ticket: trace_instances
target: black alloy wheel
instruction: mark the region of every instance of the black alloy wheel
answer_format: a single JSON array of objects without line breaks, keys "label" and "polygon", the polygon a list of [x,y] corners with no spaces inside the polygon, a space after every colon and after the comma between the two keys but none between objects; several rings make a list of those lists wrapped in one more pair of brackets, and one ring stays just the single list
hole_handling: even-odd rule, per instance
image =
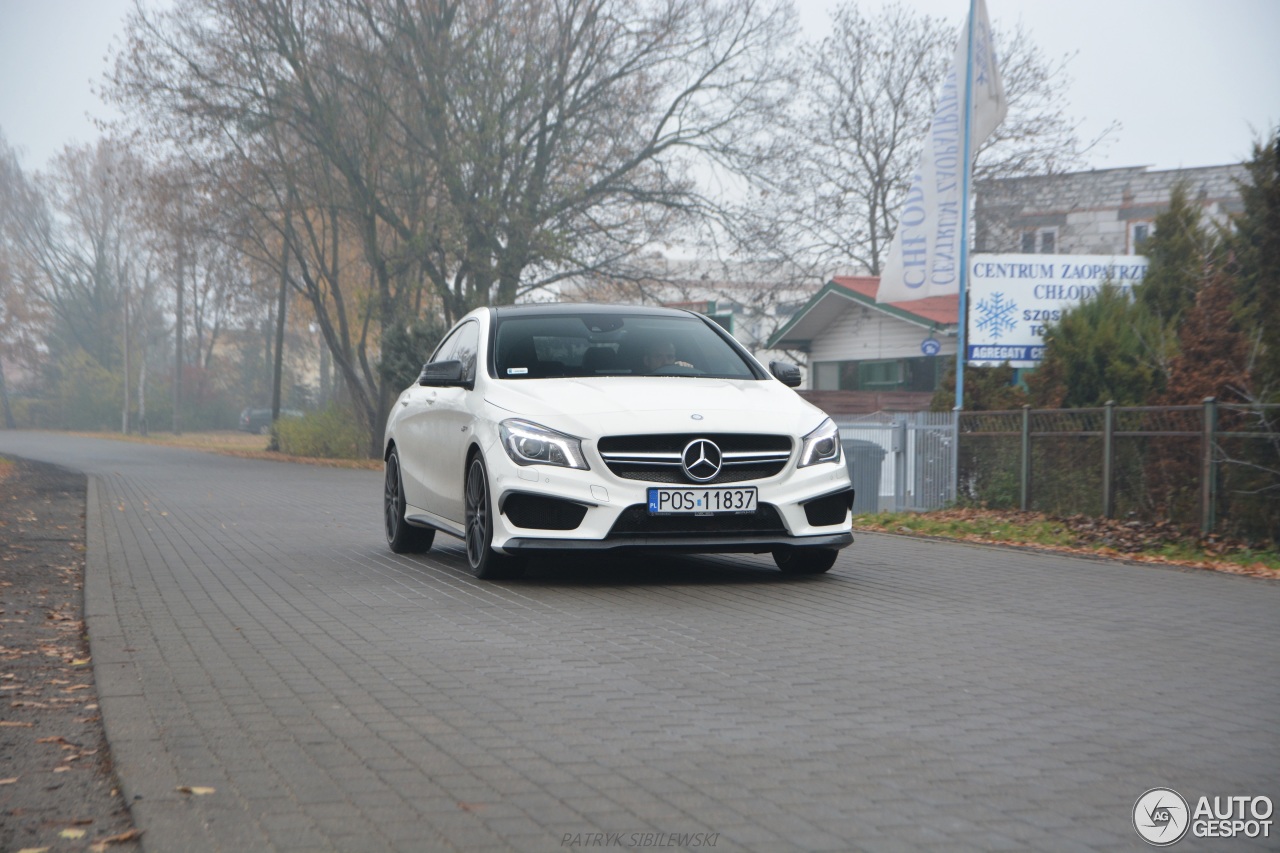
[{"label": "black alloy wheel", "polygon": [[406,501],[403,489],[400,465],[397,451],[393,449],[385,464],[384,493],[384,522],[387,539],[390,549],[396,554],[421,553],[430,549],[434,539],[435,531],[431,529],[414,527],[405,520]]},{"label": "black alloy wheel", "polygon": [[499,554],[492,549],[493,524],[492,503],[488,483],[487,470],[481,457],[477,454],[469,465],[465,485],[465,541],[468,564],[471,572],[476,578],[489,580],[517,578],[523,574],[524,566],[520,558]]},{"label": "black alloy wheel", "polygon": [[838,550],[826,548],[809,546],[783,548],[773,551],[773,558],[778,567],[784,574],[799,575],[808,575],[826,573],[834,564],[838,555]]}]

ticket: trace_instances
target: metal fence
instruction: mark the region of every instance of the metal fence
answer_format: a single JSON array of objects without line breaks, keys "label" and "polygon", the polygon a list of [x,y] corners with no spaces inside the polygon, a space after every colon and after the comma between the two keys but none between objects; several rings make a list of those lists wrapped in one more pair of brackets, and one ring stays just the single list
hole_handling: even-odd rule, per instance
[{"label": "metal fence", "polygon": [[1058,515],[1085,515],[1170,521],[1208,533],[1217,532],[1280,542],[1280,405],[1260,406],[1221,404],[1211,399],[1201,405],[1158,407],[1102,407],[1089,409],[964,412],[881,413],[837,419],[856,494],[854,512],[925,511],[967,501],[995,508],[1018,508]]},{"label": "metal fence", "polygon": [[1120,407],[1112,405],[1089,409],[960,413],[958,424],[957,461],[960,499],[996,507],[1021,508],[1061,515],[1077,514],[1170,521],[1199,528],[1202,533],[1226,532],[1252,539],[1280,540],[1280,406],[1227,405],[1208,399],[1200,406]]},{"label": "metal fence", "polygon": [[838,422],[847,462],[855,488],[855,513],[886,511],[922,511],[944,507],[954,500],[952,447],[955,439],[955,419],[952,413],[919,412],[915,413],[878,413],[866,416],[840,418]]}]

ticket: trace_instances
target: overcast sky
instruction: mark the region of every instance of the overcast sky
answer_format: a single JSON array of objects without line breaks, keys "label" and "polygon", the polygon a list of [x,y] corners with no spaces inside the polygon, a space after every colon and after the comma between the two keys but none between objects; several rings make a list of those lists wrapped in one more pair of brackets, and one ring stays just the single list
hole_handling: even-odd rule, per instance
[{"label": "overcast sky", "polygon": [[[1092,167],[1147,165],[1162,169],[1238,162],[1249,157],[1252,140],[1280,122],[1280,0],[986,0],[995,27],[1022,22],[1046,55],[1077,54],[1070,66],[1072,81],[1063,94],[1069,114],[1082,122],[1082,136],[1094,135],[1114,119],[1123,125],[1111,144],[1092,158]],[[132,0],[0,0],[0,129],[11,147],[19,149],[24,167],[38,170],[68,142],[91,142],[99,134],[89,118],[113,114],[92,92],[104,72],[106,52],[120,35]],[[820,38],[835,0],[795,0],[806,34]],[[903,0],[913,8],[954,21],[957,34],[968,7],[966,0]],[[888,0],[860,0],[868,12],[880,8]]]}]

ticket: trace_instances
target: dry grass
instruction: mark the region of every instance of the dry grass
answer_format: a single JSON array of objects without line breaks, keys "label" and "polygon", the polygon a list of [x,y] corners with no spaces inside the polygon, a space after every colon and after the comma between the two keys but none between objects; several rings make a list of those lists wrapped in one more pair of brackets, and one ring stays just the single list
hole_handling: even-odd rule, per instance
[{"label": "dry grass", "polygon": [[271,437],[230,430],[203,432],[188,432],[177,435],[170,433],[151,433],[147,437],[109,432],[82,432],[73,434],[89,437],[158,445],[212,452],[238,457],[278,462],[291,462],[343,468],[375,470],[381,469],[383,463],[379,460],[366,460],[329,459],[293,456],[266,450]]},{"label": "dry grass", "polygon": [[1203,538],[1161,522],[1121,521],[1080,516],[1052,517],[1040,513],[970,508],[960,508],[921,513],[885,513],[854,516],[854,528],[860,530],[1040,549],[1150,563],[1161,563],[1280,580],[1280,553],[1273,549],[1259,550],[1217,537]]}]

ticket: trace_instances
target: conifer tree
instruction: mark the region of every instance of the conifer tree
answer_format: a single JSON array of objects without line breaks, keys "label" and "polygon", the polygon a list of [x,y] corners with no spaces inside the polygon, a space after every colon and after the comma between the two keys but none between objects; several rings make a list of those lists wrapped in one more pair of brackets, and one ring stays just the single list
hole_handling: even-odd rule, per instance
[{"label": "conifer tree", "polygon": [[[966,411],[1002,411],[1018,409],[1028,401],[1025,388],[1015,383],[1016,371],[1010,364],[1006,363],[992,367],[968,366],[965,371],[964,407]],[[931,411],[951,411],[954,405],[956,374],[954,360],[941,382],[931,402]]]},{"label": "conifer tree", "polygon": [[1280,129],[1265,145],[1255,143],[1253,159],[1248,163],[1249,181],[1240,185],[1244,211],[1232,220],[1236,231],[1228,241],[1237,266],[1237,312],[1251,340],[1258,345],[1253,372],[1254,386],[1260,402],[1280,403]]},{"label": "conifer tree", "polygon": [[1203,224],[1201,207],[1190,200],[1188,184],[1181,182],[1172,189],[1168,207],[1157,215],[1154,222],[1154,233],[1143,248],[1143,254],[1149,258],[1149,268],[1143,283],[1135,289],[1139,301],[1167,323],[1174,323],[1194,304],[1214,243],[1212,232]]},{"label": "conifer tree", "polygon": [[1099,407],[1111,399],[1120,405],[1140,405],[1148,402],[1164,388],[1164,366],[1173,353],[1169,349],[1174,339],[1158,316],[1117,287],[1108,284],[1101,289],[1098,296],[1066,311],[1060,320],[1046,330],[1044,359],[1027,381],[1033,404],[1039,408]]},{"label": "conifer tree", "polygon": [[1198,291],[1194,305],[1188,310],[1178,328],[1179,351],[1171,360],[1167,393],[1157,402],[1163,405],[1197,405],[1207,397],[1213,397],[1221,402],[1246,403],[1251,399],[1248,357],[1249,345],[1232,307],[1234,291],[1232,277],[1224,271],[1215,270],[1205,281]]}]

